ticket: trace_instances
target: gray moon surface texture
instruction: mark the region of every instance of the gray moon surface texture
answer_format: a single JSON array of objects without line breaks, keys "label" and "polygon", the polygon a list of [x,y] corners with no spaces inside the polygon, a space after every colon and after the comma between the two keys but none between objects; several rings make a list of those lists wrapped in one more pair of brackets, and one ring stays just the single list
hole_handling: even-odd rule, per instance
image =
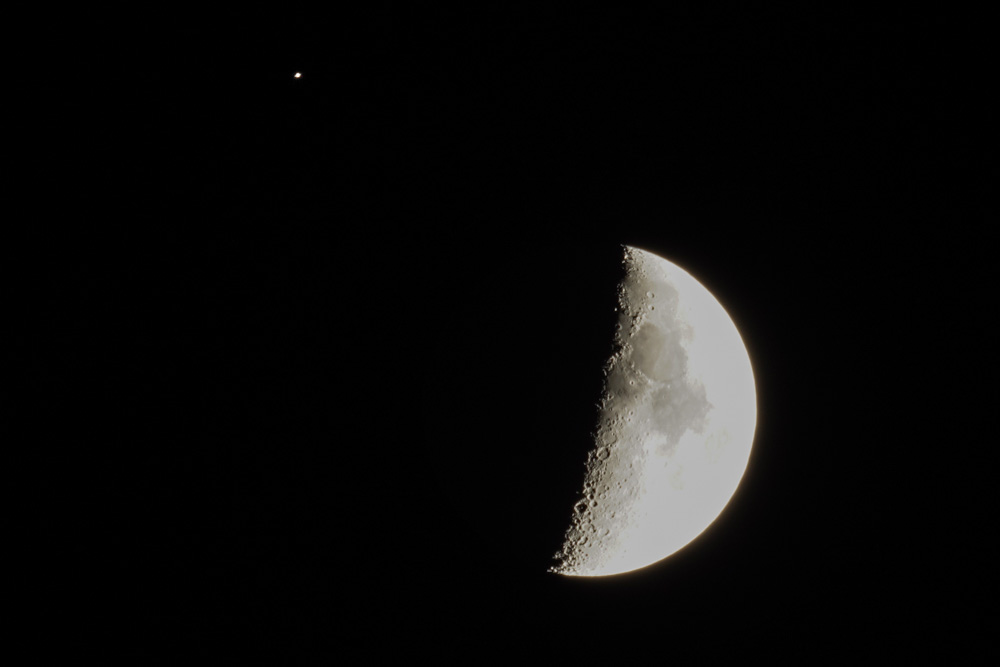
[{"label": "gray moon surface texture", "polygon": [[551,572],[577,576],[605,576],[639,569],[671,555],[695,539],[719,516],[737,489],[748,464],[756,426],[756,395],[752,368],[744,343],[730,317],[707,289],[680,267],[647,251],[627,245],[624,256],[625,276],[619,287],[619,314],[613,354],[605,366],[605,381],[594,445],[588,456],[583,492],[573,508],[571,523]]}]

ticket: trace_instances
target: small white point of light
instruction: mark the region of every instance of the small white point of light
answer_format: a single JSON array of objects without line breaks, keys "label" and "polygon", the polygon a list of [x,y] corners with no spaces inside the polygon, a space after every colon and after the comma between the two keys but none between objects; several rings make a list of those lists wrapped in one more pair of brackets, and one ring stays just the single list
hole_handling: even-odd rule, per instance
[{"label": "small white point of light", "polygon": [[302,76],[301,72],[295,72],[293,76],[294,78],[298,79],[302,78]]}]

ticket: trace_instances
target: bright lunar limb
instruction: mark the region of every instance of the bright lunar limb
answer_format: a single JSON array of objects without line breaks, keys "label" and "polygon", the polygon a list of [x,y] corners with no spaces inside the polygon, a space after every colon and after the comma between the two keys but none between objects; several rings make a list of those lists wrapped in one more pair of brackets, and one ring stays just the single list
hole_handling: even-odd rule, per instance
[{"label": "bright lunar limb", "polygon": [[748,463],[756,425],[756,399],[754,379],[748,354],[734,323],[710,292],[680,267],[647,251],[626,246],[624,260],[626,275],[619,287],[619,322],[615,337],[615,350],[605,368],[605,384],[594,448],[589,455],[582,497],[574,504],[572,522],[552,572],[581,576],[611,575],[639,569],[671,555],[695,539],[720,515],[739,485]]}]

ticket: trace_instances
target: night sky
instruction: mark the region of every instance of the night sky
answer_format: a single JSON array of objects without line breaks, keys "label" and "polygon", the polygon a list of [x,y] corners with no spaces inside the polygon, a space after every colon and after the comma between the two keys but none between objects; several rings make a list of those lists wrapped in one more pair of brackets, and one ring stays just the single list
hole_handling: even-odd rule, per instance
[{"label": "night sky", "polygon": [[[29,573],[43,633],[67,647],[90,644],[156,656],[188,638],[250,648],[273,639],[288,651],[333,660],[360,649],[372,659],[420,657],[571,660],[574,656],[655,654],[659,660],[784,655],[814,662],[873,649],[881,655],[987,656],[996,631],[995,500],[983,470],[994,444],[995,396],[974,389],[997,357],[989,348],[995,276],[985,199],[995,182],[978,20],[788,10],[649,14],[587,5],[561,11],[371,6],[320,13],[292,3],[248,3],[226,14],[94,10],[34,23],[17,130],[32,146],[18,161],[17,190],[30,198],[11,245],[17,302],[26,306],[9,360],[28,369],[16,394],[31,427],[22,447],[41,474],[23,500],[32,530]],[[624,243],[656,252],[688,270],[724,304],[747,345],[757,381],[759,425],[744,481],[722,516],[695,542],[660,564],[616,578],[576,579],[547,574],[580,490],[614,324],[615,291]]]}]

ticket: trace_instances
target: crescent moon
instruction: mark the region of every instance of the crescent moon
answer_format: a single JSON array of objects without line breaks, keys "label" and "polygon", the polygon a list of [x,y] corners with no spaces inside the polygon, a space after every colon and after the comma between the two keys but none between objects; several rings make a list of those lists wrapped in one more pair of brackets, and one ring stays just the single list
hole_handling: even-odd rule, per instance
[{"label": "crescent moon", "polygon": [[694,540],[718,517],[733,496],[747,468],[756,426],[756,391],[750,359],[735,324],[712,294],[686,271],[657,255],[626,245],[624,258],[625,276],[619,286],[619,313],[614,352],[605,367],[605,382],[594,446],[589,454],[583,492],[574,506],[571,524],[551,572],[576,576],[603,576],[633,571],[666,558]]}]

